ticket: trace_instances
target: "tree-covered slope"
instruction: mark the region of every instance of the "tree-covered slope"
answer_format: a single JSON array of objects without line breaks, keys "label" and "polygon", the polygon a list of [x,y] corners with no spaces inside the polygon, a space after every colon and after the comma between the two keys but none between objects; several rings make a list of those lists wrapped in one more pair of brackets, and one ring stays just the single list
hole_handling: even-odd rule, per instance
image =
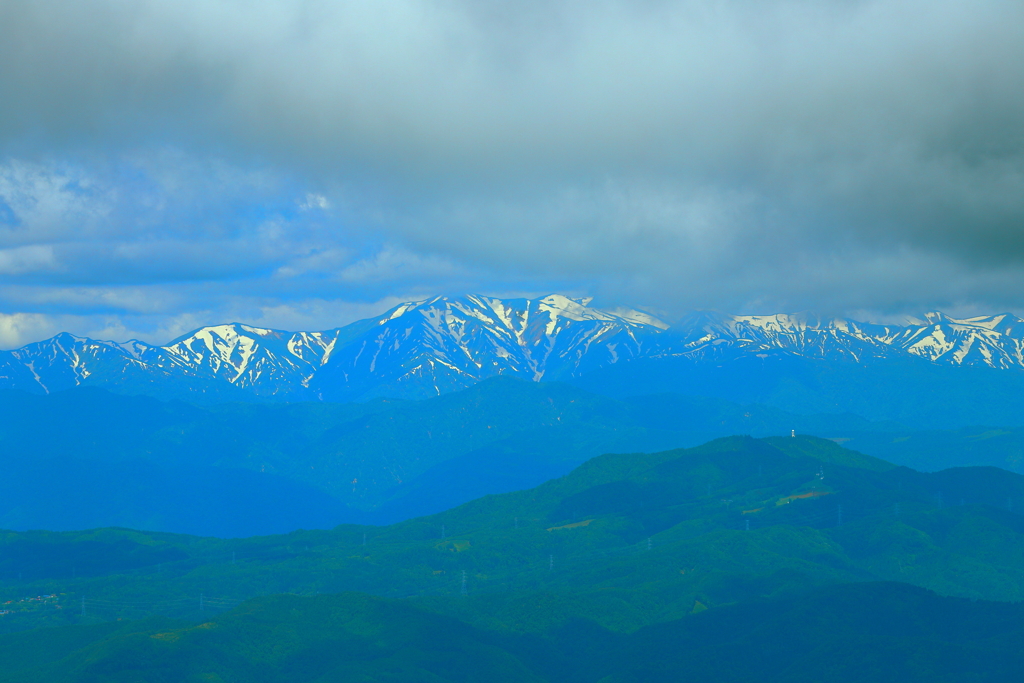
[{"label": "tree-covered slope", "polygon": [[[75,627],[0,638],[0,654],[6,649],[16,651],[0,672],[0,681],[39,682],[109,681],[206,681],[271,682],[336,680],[413,682],[462,681],[528,682],[545,680],[531,673],[515,656],[494,643],[495,637],[456,620],[420,610],[403,603],[350,593],[312,598],[274,596],[252,600],[211,621],[184,624],[139,622],[124,628]],[[51,631],[60,645],[55,649],[49,642]]]},{"label": "tree-covered slope", "polygon": [[[568,474],[529,490],[485,497],[445,512],[384,527],[345,525],[329,531],[298,531],[286,535],[225,540],[121,530],[9,533],[0,538],[0,591],[17,606],[0,620],[0,629],[14,629],[83,619],[138,618],[153,613],[193,618],[202,602],[209,611],[255,596],[276,593],[316,594],[354,590],[385,596],[414,598],[432,609],[488,627],[533,630],[579,614],[612,629],[627,630],[687,615],[698,602],[711,608],[742,600],[799,593],[816,585],[884,579],[912,583],[946,595],[995,600],[1024,599],[1024,520],[1018,513],[1024,500],[1024,477],[993,468],[966,468],[929,474],[896,467],[813,437],[750,438],[734,437],[687,449],[648,454],[604,455]],[[54,595],[50,602],[16,602],[28,595]]]},{"label": "tree-covered slope", "polygon": [[797,683],[806,681],[959,683],[969,681],[1000,683],[1016,679],[1024,662],[1018,643],[1024,632],[1024,606],[941,597],[927,591],[898,583],[862,583],[831,586],[786,599],[754,600],[699,612],[622,635],[580,618],[538,634],[519,634],[501,629],[483,629],[408,604],[351,593],[310,597],[284,595],[253,599],[226,613],[201,622],[179,623],[158,620],[71,627],[0,636],[0,681],[62,683],[143,681],[297,683],[337,680],[450,683],[499,682],[603,683],[696,681]]}]

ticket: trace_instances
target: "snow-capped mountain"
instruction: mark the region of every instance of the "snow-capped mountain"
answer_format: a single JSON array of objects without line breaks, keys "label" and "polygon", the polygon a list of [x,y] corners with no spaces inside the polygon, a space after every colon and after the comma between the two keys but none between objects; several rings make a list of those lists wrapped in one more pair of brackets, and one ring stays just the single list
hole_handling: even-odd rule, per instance
[{"label": "snow-capped mountain", "polygon": [[638,311],[607,311],[587,306],[591,300],[552,295],[539,300],[502,300],[478,296],[454,298],[440,297],[423,302],[404,304],[390,311],[360,337],[333,352],[311,384],[322,398],[384,394],[412,396],[435,395],[474,384],[482,379],[499,374],[515,375],[537,381],[579,374],[589,369],[648,354],[655,349],[657,335],[669,326],[655,318]]},{"label": "snow-capped mountain", "polygon": [[271,387],[290,386],[304,386],[329,357],[338,336],[338,331],[292,333],[253,327],[236,323],[202,328],[163,347],[150,347],[139,356],[142,360],[167,368],[178,368],[184,372],[223,381],[240,388],[250,389],[258,394]]},{"label": "snow-capped mountain", "polygon": [[1009,314],[961,319],[951,318],[941,313],[929,313],[921,320],[912,320],[903,326],[866,323],[840,318],[822,319],[799,315],[735,316],[701,313],[688,318],[672,329],[679,337],[675,344],[666,345],[665,354],[686,356],[696,359],[719,358],[729,354],[788,354],[817,359],[834,360],[844,359],[861,362],[904,355],[920,357],[936,363],[954,365],[979,365],[1005,369],[1024,369],[1024,321]]},{"label": "snow-capped mountain", "polygon": [[441,297],[400,305],[381,316],[324,332],[287,332],[234,324],[204,327],[163,346],[97,341],[64,334],[0,354],[0,387],[46,393],[84,384],[143,394],[243,399],[258,397],[293,399],[352,400],[377,396],[424,397],[461,389],[493,375],[513,375],[536,381],[571,378],[631,359],[686,358],[698,363],[741,357],[786,355],[813,359],[866,363],[882,358],[915,357],[939,365],[977,365],[1003,369],[1024,369],[1024,321],[1009,314],[957,320],[936,312],[904,325],[880,325],[838,318],[821,319],[800,315],[744,316],[697,313],[672,326],[636,310],[607,310],[593,307],[590,300],[553,295],[539,299],[502,300],[483,296]]},{"label": "snow-capped mountain", "polygon": [[[427,396],[463,388],[495,374],[514,374],[534,380],[567,376],[654,350],[644,341],[669,327],[652,316],[634,310],[608,311],[588,306],[590,300],[553,295],[538,300],[502,300],[480,296],[440,297],[401,305],[379,317],[325,332],[287,332],[234,324],[204,327],[160,347],[133,340],[125,343],[97,341],[66,334],[0,354],[0,386],[46,393],[80,385],[93,385],[144,393],[183,395],[228,391],[227,397],[253,396],[342,400],[380,395]],[[165,391],[176,383],[176,391]]]}]

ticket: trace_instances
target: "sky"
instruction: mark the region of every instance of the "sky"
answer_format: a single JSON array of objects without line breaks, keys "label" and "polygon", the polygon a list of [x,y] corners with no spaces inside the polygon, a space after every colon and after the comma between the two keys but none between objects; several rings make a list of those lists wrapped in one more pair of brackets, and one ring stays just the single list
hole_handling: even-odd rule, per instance
[{"label": "sky", "polygon": [[595,303],[642,308],[670,320],[696,308],[738,313],[812,312],[881,321],[938,309],[957,315],[1024,311],[1024,6],[1011,1],[707,0],[391,0],[387,2],[242,0],[0,0],[0,348],[12,348],[65,331],[96,338],[162,343],[202,325],[235,321],[287,330],[329,329],[382,312],[399,302],[443,294],[596,296]]}]

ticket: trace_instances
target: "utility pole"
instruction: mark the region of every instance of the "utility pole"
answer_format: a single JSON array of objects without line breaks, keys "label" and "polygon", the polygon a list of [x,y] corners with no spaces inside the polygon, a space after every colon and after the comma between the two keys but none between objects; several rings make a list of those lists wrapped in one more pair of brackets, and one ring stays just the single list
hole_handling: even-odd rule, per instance
[{"label": "utility pole", "polygon": [[461,593],[462,596],[466,596],[468,594],[467,587],[467,579],[466,570],[462,570],[462,574]]},{"label": "utility pole", "polygon": [[648,537],[647,542],[647,549],[649,552],[652,548],[652,544],[651,539],[652,538]]},{"label": "utility pole", "polygon": [[746,520],[745,521],[745,529],[746,531],[750,531],[750,520],[748,519]]},{"label": "utility pole", "polygon": [[550,555],[549,556],[549,571],[553,570],[553,554],[552,554]]}]

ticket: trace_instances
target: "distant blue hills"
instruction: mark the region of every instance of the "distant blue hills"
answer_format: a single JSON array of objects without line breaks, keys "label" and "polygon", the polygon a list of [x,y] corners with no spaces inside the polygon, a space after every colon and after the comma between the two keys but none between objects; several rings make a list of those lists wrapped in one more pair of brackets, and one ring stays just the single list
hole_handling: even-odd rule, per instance
[{"label": "distant blue hills", "polygon": [[442,511],[486,495],[525,489],[564,475],[591,458],[608,452],[639,453],[694,446],[722,436],[808,434],[834,439],[844,446],[926,471],[965,465],[988,465],[1019,472],[1024,451],[1024,429],[1011,427],[972,427],[955,430],[917,430],[895,422],[870,421],[852,414],[797,414],[769,406],[670,393],[610,398],[563,383],[494,377],[463,390],[420,401],[381,398],[359,403],[239,403],[205,406],[116,394],[90,386],[44,395],[0,389],[1,481],[0,528],[64,530],[114,526],[224,537],[283,533],[300,528],[330,528],[341,523],[386,524]]}]

